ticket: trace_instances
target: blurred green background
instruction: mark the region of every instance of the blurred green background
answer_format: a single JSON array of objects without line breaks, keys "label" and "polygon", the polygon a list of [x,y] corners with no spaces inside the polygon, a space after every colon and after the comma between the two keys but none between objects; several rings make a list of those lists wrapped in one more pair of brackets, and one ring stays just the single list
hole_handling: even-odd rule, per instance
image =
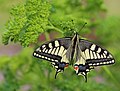
[{"label": "blurred green background", "polygon": [[[120,14],[119,10],[120,6],[120,0],[62,0],[59,1],[55,0],[48,0],[49,2],[47,3],[42,0],[0,0],[0,91],[105,91],[109,90],[110,91],[120,91],[120,50],[120,28],[119,30],[120,22]],[[74,71],[72,67],[70,67],[63,72],[65,73],[60,73],[56,79],[54,79],[55,70],[52,67],[50,63],[40,59],[39,60],[33,57],[32,54],[36,47],[37,47],[46,41],[56,38],[67,36],[71,36],[74,30],[79,31],[84,22],[88,23],[80,33],[80,37],[81,36],[98,44],[102,46],[108,50],[112,53],[116,61],[114,65],[109,66],[97,67],[88,74],[88,81],[86,84],[82,76],[77,76]],[[36,26],[40,25],[41,27]]]}]

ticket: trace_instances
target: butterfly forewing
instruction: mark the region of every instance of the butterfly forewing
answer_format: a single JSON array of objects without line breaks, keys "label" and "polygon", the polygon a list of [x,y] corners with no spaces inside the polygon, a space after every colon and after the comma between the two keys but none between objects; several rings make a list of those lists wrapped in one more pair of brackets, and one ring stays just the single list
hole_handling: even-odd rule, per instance
[{"label": "butterfly forewing", "polygon": [[80,47],[82,51],[82,55],[83,53],[85,60],[86,58],[86,63],[91,66],[97,66],[104,65],[113,64],[114,62],[114,58],[113,57],[106,49],[102,48],[99,46],[91,42],[86,40],[80,39]]},{"label": "butterfly forewing", "polygon": [[49,61],[53,63],[51,64],[57,68],[59,68],[57,66],[57,62],[62,62],[69,63],[69,62],[66,57],[66,54],[67,50],[71,43],[71,38],[59,38],[61,39],[56,39],[52,41],[45,43],[38,48],[34,51],[33,56],[38,57],[36,58],[41,58]]}]

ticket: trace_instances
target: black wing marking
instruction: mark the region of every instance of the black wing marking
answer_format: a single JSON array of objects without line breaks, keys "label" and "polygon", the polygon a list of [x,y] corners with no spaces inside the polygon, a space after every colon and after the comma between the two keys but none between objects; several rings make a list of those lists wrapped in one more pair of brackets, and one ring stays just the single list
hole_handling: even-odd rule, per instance
[{"label": "black wing marking", "polygon": [[59,38],[61,39],[56,39],[52,41],[46,43],[42,45],[34,51],[33,56],[38,57],[36,58],[41,58],[52,62],[57,61],[61,62],[62,57],[66,52],[71,42],[71,38]]},{"label": "black wing marking", "polygon": [[55,67],[56,71],[55,77],[56,79],[57,74],[62,71],[64,71],[64,68],[68,66],[69,62],[67,58],[66,59],[66,54],[67,50],[71,43],[71,38],[59,38],[61,39],[56,39],[43,44],[44,45],[42,45],[34,51],[33,56],[39,58],[44,59],[50,62],[51,62],[51,64]]},{"label": "black wing marking", "polygon": [[115,61],[111,53],[106,50],[107,49],[102,48],[98,45],[94,44],[91,42],[87,40],[80,39],[80,46],[82,53],[84,56],[86,60],[86,63],[91,66],[96,66],[105,65],[114,64],[115,62]]}]

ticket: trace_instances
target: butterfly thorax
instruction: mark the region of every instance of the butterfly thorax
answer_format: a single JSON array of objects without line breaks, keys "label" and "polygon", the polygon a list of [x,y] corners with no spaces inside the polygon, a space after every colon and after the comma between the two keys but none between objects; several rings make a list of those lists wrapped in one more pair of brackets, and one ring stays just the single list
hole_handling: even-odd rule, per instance
[{"label": "butterfly thorax", "polygon": [[[72,65],[75,64],[76,62],[79,62],[80,64],[83,64],[83,65],[85,64],[85,59],[84,58],[82,58],[82,55],[81,52],[82,52],[80,48],[80,44],[79,44],[80,41],[79,41],[79,35],[77,33],[73,36],[72,41],[69,48],[68,48],[66,55],[69,61],[69,62]],[[81,58],[84,60],[81,60]],[[81,60],[81,61],[80,61]]]},{"label": "butterfly thorax", "polygon": [[70,66],[71,64],[72,66],[75,62],[76,58],[76,47],[78,43],[77,44],[77,40],[78,34],[76,33],[73,37],[70,45],[68,49],[67,48],[66,57],[68,58]]}]

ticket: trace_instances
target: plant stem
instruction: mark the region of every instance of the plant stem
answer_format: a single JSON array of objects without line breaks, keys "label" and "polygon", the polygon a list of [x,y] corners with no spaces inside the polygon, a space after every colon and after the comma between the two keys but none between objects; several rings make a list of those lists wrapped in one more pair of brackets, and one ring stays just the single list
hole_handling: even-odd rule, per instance
[{"label": "plant stem", "polygon": [[45,34],[45,37],[48,42],[50,40],[50,36],[48,32],[43,33]]},{"label": "plant stem", "polygon": [[49,21],[48,21],[51,27],[52,26],[54,25]]},{"label": "plant stem", "polygon": [[53,26],[48,26],[47,25],[46,30],[52,29],[50,30],[55,30],[61,33],[63,33],[60,29]]}]

